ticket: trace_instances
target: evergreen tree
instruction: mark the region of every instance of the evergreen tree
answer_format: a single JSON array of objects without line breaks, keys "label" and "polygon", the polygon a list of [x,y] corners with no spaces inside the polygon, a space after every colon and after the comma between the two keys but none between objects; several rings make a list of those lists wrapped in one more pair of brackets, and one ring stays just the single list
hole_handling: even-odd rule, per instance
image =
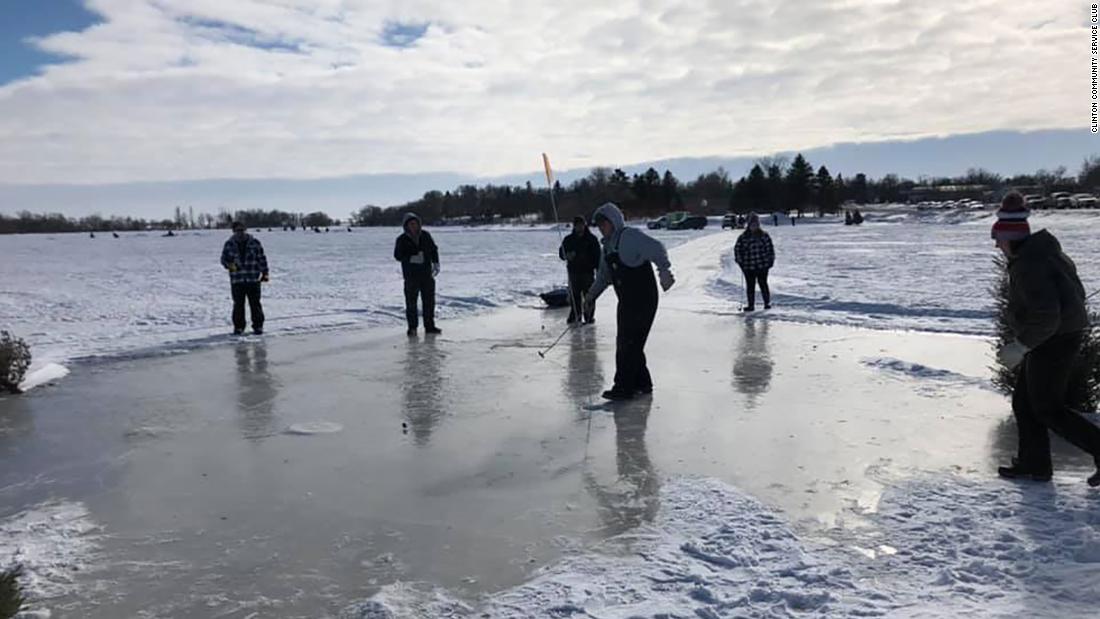
[{"label": "evergreen tree", "polygon": [[771,164],[767,168],[768,204],[769,210],[785,212],[790,211],[787,199],[782,169],[779,164]]},{"label": "evergreen tree", "polygon": [[[1100,315],[1090,310],[1089,315],[1090,324],[1086,331],[1081,351],[1072,368],[1066,394],[1066,405],[1081,412],[1095,412],[1100,401]],[[998,254],[994,262],[999,275],[991,290],[994,299],[996,336],[994,346],[998,349],[1016,338],[1009,329],[1008,315],[1009,281],[1006,259]],[[1015,386],[1018,370],[1009,369],[996,360],[994,367],[993,384],[999,392],[1011,397]]]},{"label": "evergreen tree", "polygon": [[22,568],[18,566],[13,569],[0,571],[0,619],[8,619],[16,617],[19,614],[25,600],[18,580],[22,574]]},{"label": "evergreen tree", "polygon": [[801,214],[805,207],[810,204],[812,196],[812,189],[813,169],[800,152],[795,158],[787,174],[786,181],[788,202]]},{"label": "evergreen tree", "polygon": [[826,166],[821,166],[817,172],[815,185],[816,191],[816,200],[818,207],[820,213],[831,213],[836,212],[839,202],[837,198],[835,185],[832,177]]},{"label": "evergreen tree", "polygon": [[[672,207],[676,204],[679,194],[680,184],[678,180],[667,168],[661,182],[661,198],[664,208],[668,208]],[[679,201],[680,205],[683,202],[681,197]],[[673,210],[682,210],[678,208]]]},{"label": "evergreen tree", "polygon": [[750,211],[763,212],[769,210],[771,205],[769,198],[769,186],[768,179],[762,167],[757,163],[750,171],[747,177],[745,191],[745,204],[747,205],[744,211]]},{"label": "evergreen tree", "polygon": [[867,178],[864,173],[858,173],[849,186],[849,199],[861,205],[870,203]]}]

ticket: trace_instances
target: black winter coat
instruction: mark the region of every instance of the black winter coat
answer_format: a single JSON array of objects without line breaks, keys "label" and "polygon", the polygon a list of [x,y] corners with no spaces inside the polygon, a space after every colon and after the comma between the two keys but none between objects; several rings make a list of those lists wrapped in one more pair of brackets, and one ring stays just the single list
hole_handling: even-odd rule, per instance
[{"label": "black winter coat", "polygon": [[394,258],[401,263],[404,279],[417,279],[425,277],[431,277],[432,265],[439,263],[439,251],[429,232],[421,230],[418,241],[413,239],[408,233],[402,233],[395,241]]},{"label": "black winter coat", "polygon": [[[601,257],[601,250],[600,243],[590,231],[586,230],[583,235],[570,234],[563,239],[559,252],[560,259],[567,261],[568,272],[572,275],[581,275],[592,276],[594,272],[598,268]],[[572,259],[568,258],[572,253]]]},{"label": "black winter coat", "polygon": [[1032,235],[1020,244],[1015,255],[1008,261],[1009,289],[1008,322],[1013,335],[1028,348],[1035,348],[1053,336],[1084,331],[1089,323],[1085,300],[1085,292],[1073,261],[1065,254],[1056,238],[1045,229]]}]

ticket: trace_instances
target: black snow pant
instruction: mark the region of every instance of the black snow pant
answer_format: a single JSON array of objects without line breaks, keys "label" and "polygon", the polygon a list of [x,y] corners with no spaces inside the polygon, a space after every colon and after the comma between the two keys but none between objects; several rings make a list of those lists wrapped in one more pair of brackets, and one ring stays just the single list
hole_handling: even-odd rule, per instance
[{"label": "black snow pant", "polygon": [[770,306],[770,291],[767,279],[769,270],[743,270],[746,281],[746,290],[747,294],[748,308],[755,308],[756,287],[758,283],[762,295],[765,306]]},{"label": "black snow pant", "polygon": [[1054,336],[1027,354],[1019,370],[1013,394],[1012,404],[1019,436],[1018,462],[1020,466],[1036,472],[1048,472],[1052,470],[1051,452],[1048,430],[1054,432],[1072,444],[1090,454],[1100,463],[1100,429],[1066,405],[1065,400],[1072,364],[1079,352],[1083,338],[1082,332]]},{"label": "black snow pant", "polygon": [[627,267],[619,263],[612,266],[616,293],[619,299],[617,313],[616,368],[613,391],[632,394],[638,391],[652,391],[653,385],[644,350],[658,307],[658,293],[652,265],[647,262],[638,267]]},{"label": "black snow pant", "polygon": [[410,331],[418,328],[418,312],[417,301],[419,296],[422,302],[425,329],[435,329],[435,279],[428,273],[421,275],[413,275],[405,279],[404,286],[407,324]]},{"label": "black snow pant", "polygon": [[[569,323],[577,320],[577,313],[582,310],[587,293],[593,284],[594,280],[594,275],[591,271],[586,273],[569,273],[569,283],[571,298],[570,313],[568,319]],[[594,304],[590,311],[585,313],[583,317],[584,322],[594,322]]]},{"label": "black snow pant", "polygon": [[261,302],[261,284],[257,282],[236,283],[231,284],[231,290],[233,302],[233,309],[232,318],[235,331],[244,331],[246,326],[245,311],[245,304],[246,298],[249,305],[253,329],[258,331],[263,329],[264,321],[264,315]]}]

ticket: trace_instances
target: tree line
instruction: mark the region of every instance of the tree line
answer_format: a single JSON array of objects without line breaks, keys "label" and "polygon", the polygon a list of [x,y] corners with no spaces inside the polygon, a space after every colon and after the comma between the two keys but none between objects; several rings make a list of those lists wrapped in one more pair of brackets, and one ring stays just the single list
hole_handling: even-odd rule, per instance
[{"label": "tree line", "polygon": [[238,221],[250,228],[278,228],[285,229],[338,227],[341,222],[320,211],[306,214],[263,209],[241,210],[231,213],[222,209],[217,214],[203,213],[195,214],[193,210],[176,207],[173,217],[159,220],[116,216],[106,218],[98,214],[77,218],[68,217],[59,213],[47,213],[43,214],[21,211],[12,216],[0,214],[0,234],[12,234],[125,231],[208,229],[225,229],[230,227],[234,221]]},{"label": "tree line", "polygon": [[[839,173],[834,176],[825,165],[815,169],[801,153],[792,158],[770,157],[758,160],[746,175],[734,181],[723,167],[684,183],[668,170],[662,174],[652,167],[639,174],[629,175],[622,170],[599,167],[565,187],[555,182],[553,191],[559,219],[566,222],[576,215],[588,216],[597,205],[609,201],[617,203],[629,218],[653,217],[681,209],[704,215],[757,212],[837,213],[845,203],[865,204],[906,202],[915,188],[959,186],[985,187],[993,194],[1015,187],[1029,187],[1046,192],[1057,191],[1088,192],[1100,186],[1100,157],[1087,158],[1077,176],[1069,176],[1065,167],[1006,177],[977,167],[955,177],[920,177],[914,180],[889,174],[875,180],[860,172],[847,177]],[[534,188],[529,181],[525,186],[463,185],[452,191],[429,191],[421,198],[396,207],[364,206],[352,216],[352,222],[362,226],[399,226],[404,213],[415,212],[428,224],[531,220],[554,221],[549,188]]]},{"label": "tree line", "polygon": [[[1100,186],[1100,155],[1086,159],[1077,175],[1071,176],[1064,167],[1008,177],[977,168],[959,176],[906,179],[890,173],[875,180],[860,172],[849,176],[834,174],[824,166],[815,167],[800,153],[793,158],[771,157],[758,160],[746,175],[734,180],[723,167],[685,182],[666,169],[663,174],[652,168],[631,176],[621,169],[593,168],[588,175],[565,186],[556,182],[552,191],[559,219],[567,222],[577,215],[588,216],[601,202],[616,202],[630,218],[654,217],[679,209],[705,215],[757,212],[837,213],[847,201],[858,204],[905,202],[916,187],[981,186],[998,193],[1010,187],[1028,187],[1040,191],[1088,192]],[[431,190],[418,199],[395,207],[363,206],[350,217],[349,223],[361,226],[398,226],[405,212],[416,212],[427,224],[480,224],[498,221],[554,221],[549,188],[536,188],[529,182],[522,186],[498,185],[462,185],[451,191]],[[0,215],[0,234],[228,228],[233,221],[240,221],[250,228],[323,228],[342,224],[324,212],[302,213],[258,209],[199,214],[177,207],[173,217],[160,220],[92,215],[80,218],[23,211],[13,216]]]}]

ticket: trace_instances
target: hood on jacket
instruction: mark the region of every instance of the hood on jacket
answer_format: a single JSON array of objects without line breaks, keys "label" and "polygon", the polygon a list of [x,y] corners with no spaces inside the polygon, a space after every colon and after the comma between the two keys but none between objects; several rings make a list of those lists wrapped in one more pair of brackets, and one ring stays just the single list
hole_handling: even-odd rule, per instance
[{"label": "hood on jacket", "polygon": [[418,223],[422,226],[422,221],[419,216],[414,213],[409,212],[404,214],[402,225],[403,229],[407,234],[409,231],[408,226],[409,222],[414,221]]},{"label": "hood on jacket", "polygon": [[1062,250],[1060,243],[1054,236],[1044,229],[1037,232],[1018,242],[1019,244],[1013,259],[1035,259],[1059,254]]},{"label": "hood on jacket", "polygon": [[592,220],[598,224],[601,218],[606,219],[611,222],[615,231],[622,230],[625,226],[625,218],[622,212],[616,204],[609,202],[599,207],[594,213]]}]

